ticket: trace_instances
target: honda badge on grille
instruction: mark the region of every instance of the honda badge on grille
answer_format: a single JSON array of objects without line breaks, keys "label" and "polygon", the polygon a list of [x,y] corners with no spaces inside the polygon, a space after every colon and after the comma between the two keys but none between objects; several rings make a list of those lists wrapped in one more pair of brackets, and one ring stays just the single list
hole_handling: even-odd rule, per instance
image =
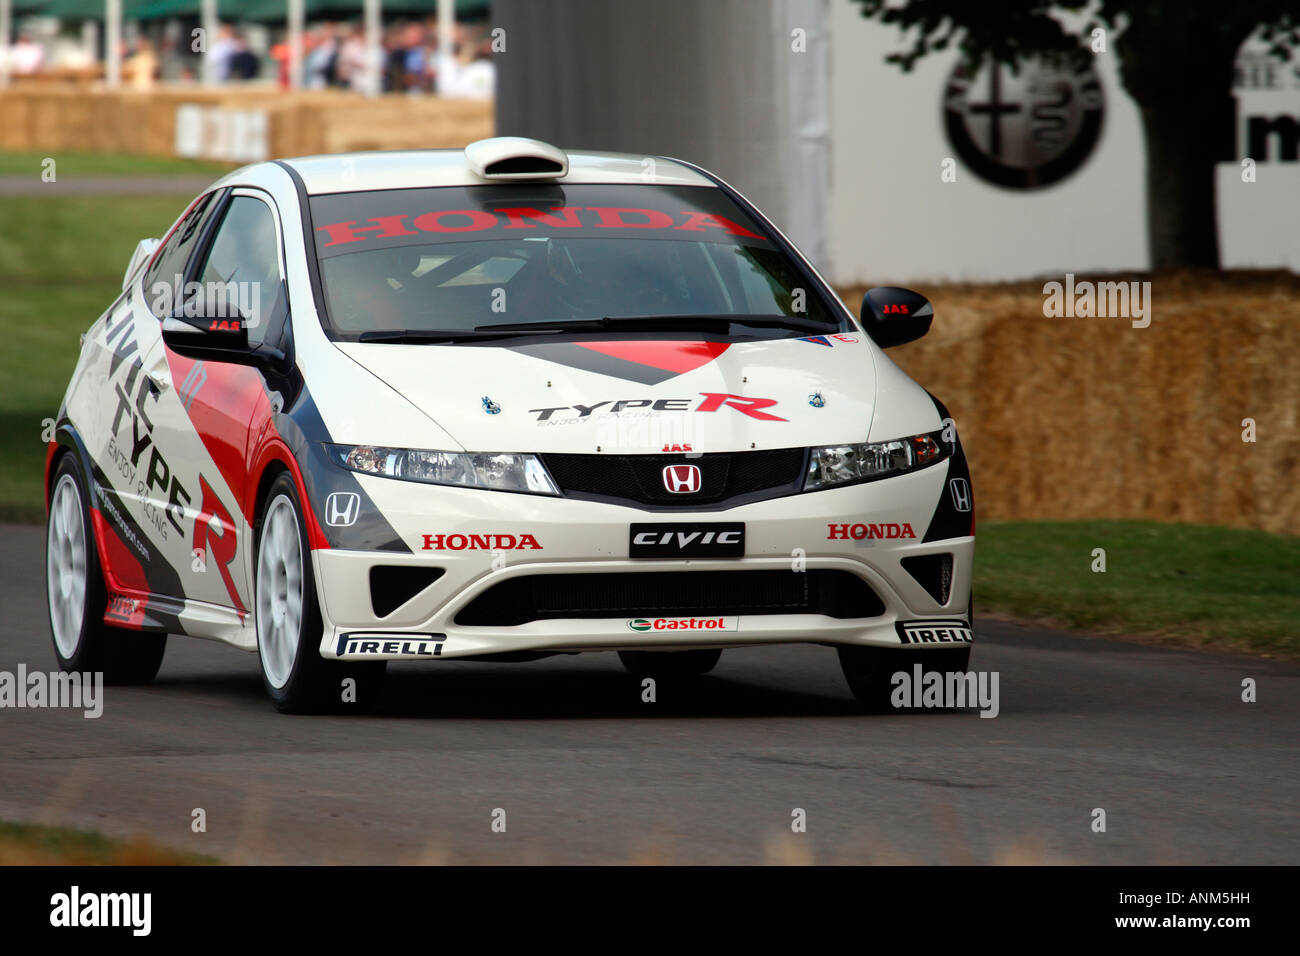
[{"label": "honda badge on grille", "polygon": [[698,466],[686,464],[684,465],[671,465],[664,468],[662,474],[664,486],[669,493],[694,493],[699,491],[701,486],[701,472]]}]

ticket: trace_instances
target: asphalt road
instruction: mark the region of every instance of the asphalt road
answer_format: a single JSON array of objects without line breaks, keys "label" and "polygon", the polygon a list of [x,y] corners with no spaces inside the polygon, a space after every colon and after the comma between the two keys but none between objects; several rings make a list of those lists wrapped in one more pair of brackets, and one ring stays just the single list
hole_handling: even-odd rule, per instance
[{"label": "asphalt road", "polygon": [[[659,686],[658,703],[647,704],[611,653],[509,665],[444,662],[391,667],[385,708],[371,717],[292,717],[276,714],[262,691],[256,657],[213,643],[172,637],[159,678],[150,688],[107,688],[102,718],[89,720],[72,710],[0,709],[0,816],[137,835],[237,862],[993,862],[1283,864],[1300,863],[1300,666],[1148,647],[983,621],[971,665],[999,673],[1000,716],[928,711],[873,716],[857,713],[832,651],[817,646],[728,651],[712,676]],[[56,668],[44,610],[41,529],[0,525],[0,671]],[[1241,682],[1257,681],[1258,703],[1241,702]],[[206,812],[206,833],[190,830],[195,807]],[[790,830],[795,808],[806,811],[806,833]],[[1092,832],[1095,807],[1106,810],[1106,832]],[[491,829],[496,809],[505,810],[505,833]]]}]

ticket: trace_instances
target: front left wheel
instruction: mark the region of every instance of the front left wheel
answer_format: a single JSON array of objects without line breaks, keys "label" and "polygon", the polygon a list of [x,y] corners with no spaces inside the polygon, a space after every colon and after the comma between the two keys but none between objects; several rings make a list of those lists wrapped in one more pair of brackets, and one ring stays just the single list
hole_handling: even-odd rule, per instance
[{"label": "front left wheel", "polygon": [[270,488],[258,527],[254,606],[258,651],[265,688],[279,710],[289,713],[370,709],[378,703],[385,673],[385,661],[357,663],[326,660],[318,650],[323,630],[303,513],[294,482],[288,473],[280,474]]}]

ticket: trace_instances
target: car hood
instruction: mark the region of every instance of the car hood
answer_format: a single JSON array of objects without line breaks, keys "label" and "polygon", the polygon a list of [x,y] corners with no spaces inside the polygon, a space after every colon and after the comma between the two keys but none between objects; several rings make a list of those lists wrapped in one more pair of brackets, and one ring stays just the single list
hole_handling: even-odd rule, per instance
[{"label": "car hood", "polygon": [[376,343],[336,343],[342,351],[422,411],[467,450],[630,454],[685,450],[706,452],[791,447],[867,440],[876,400],[876,367],[874,349],[857,333],[729,343],[659,337],[523,338],[504,344],[423,345]]}]

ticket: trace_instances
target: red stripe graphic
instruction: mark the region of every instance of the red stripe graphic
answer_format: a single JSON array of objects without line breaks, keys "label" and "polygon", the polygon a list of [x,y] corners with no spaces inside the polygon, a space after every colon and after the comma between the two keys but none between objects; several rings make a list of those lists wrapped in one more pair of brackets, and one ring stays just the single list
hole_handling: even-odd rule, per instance
[{"label": "red stripe graphic", "polygon": [[576,343],[582,347],[616,358],[680,374],[694,370],[713,361],[729,348],[730,343],[721,342],[689,341],[636,340],[617,342],[592,342]]}]

